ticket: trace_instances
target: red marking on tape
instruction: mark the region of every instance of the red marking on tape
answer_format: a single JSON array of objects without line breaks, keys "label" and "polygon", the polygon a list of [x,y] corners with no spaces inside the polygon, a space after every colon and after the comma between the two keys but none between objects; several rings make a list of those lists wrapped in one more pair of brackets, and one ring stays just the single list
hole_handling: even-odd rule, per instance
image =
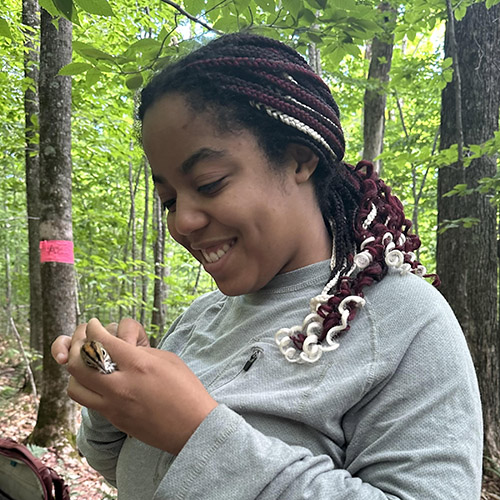
[{"label": "red marking on tape", "polygon": [[44,241],[40,241],[40,260],[42,263],[47,262],[54,262],[74,264],[74,251],[73,253],[74,246],[72,241],[64,240],[48,240]]}]

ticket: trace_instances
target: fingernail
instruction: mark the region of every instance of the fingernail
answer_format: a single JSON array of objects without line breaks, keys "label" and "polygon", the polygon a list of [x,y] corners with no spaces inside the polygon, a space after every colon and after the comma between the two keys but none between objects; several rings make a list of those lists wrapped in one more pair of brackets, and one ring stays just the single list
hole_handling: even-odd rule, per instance
[{"label": "fingernail", "polygon": [[56,356],[56,360],[58,364],[65,364],[67,359],[65,354],[61,353],[58,353]]}]

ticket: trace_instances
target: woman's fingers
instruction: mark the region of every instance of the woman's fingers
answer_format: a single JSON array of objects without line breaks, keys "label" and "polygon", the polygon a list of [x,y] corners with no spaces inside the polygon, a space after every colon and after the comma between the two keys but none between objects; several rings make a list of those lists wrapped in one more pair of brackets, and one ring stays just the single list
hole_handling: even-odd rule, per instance
[{"label": "woman's fingers", "polygon": [[51,346],[51,354],[58,364],[66,364],[68,360],[69,355],[69,351],[71,347],[72,338],[66,335],[58,336]]},{"label": "woman's fingers", "polygon": [[60,364],[66,364],[69,360],[71,350],[75,343],[78,342],[83,343],[82,339],[85,337],[86,323],[78,326],[74,333],[72,337],[65,335],[58,336],[51,346],[51,353],[56,362]]},{"label": "woman's fingers", "polygon": [[125,341],[130,344],[145,347],[149,347],[149,340],[143,326],[138,322],[130,318],[126,318],[121,320],[118,326],[117,332],[117,336]]}]

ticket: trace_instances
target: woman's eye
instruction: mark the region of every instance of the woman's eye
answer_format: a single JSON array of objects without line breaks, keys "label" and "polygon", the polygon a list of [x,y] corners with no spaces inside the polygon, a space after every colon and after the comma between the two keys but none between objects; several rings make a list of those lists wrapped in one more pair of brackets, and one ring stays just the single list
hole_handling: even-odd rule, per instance
[{"label": "woman's eye", "polygon": [[198,192],[205,194],[215,194],[218,190],[222,188],[222,183],[225,179],[225,177],[222,178],[216,181],[198,187]]},{"label": "woman's eye", "polygon": [[163,208],[164,212],[166,210],[169,212],[174,212],[175,210],[175,205],[176,201],[175,199],[171,199],[163,202]]}]

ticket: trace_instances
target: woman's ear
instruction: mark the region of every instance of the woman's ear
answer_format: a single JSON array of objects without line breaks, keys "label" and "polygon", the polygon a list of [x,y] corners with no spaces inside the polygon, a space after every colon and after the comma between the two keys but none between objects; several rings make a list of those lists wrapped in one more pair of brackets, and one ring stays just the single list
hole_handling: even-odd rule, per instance
[{"label": "woman's ear", "polygon": [[319,160],[318,156],[308,147],[304,145],[296,143],[290,143],[287,148],[288,157],[292,160],[295,171],[295,178],[297,183],[303,183],[309,180],[317,167]]}]

